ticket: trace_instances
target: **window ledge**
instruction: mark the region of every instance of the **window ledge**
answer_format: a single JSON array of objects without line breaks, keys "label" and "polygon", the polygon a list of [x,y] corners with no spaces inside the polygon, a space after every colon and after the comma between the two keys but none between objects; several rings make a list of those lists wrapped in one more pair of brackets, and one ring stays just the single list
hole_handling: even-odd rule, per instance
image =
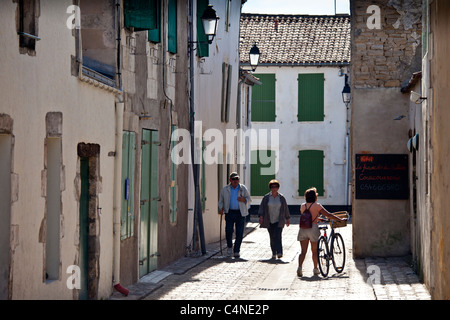
[{"label": "window ledge", "polygon": [[78,77],[81,81],[111,92],[116,93],[121,93],[122,91],[116,88],[115,85],[115,81],[89,68],[85,66],[82,66],[82,74]]}]

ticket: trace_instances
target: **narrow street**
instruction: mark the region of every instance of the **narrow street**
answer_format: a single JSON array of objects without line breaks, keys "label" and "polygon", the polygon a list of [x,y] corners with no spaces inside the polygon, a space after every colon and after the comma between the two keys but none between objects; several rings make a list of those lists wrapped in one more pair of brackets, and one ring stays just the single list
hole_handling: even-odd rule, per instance
[{"label": "narrow street", "polygon": [[[117,292],[111,299],[180,300],[350,300],[429,300],[430,296],[426,288],[420,281],[408,264],[408,257],[352,259],[352,225],[339,229],[346,242],[347,259],[344,272],[338,275],[331,265],[328,277],[314,276],[310,250],[303,266],[303,277],[299,278],[296,273],[299,250],[299,244],[297,240],[298,224],[298,217],[294,217],[290,227],[285,227],[283,233],[284,257],[280,260],[272,260],[267,230],[259,228],[254,218],[247,225],[247,235],[244,239],[241,249],[241,257],[237,259],[221,256],[218,244],[209,248],[207,257],[191,258],[184,258],[165,269],[156,271],[141,279],[140,283],[130,288],[130,296],[121,298]],[[374,285],[368,284],[368,271]],[[192,266],[195,262],[197,258],[197,265]]]}]

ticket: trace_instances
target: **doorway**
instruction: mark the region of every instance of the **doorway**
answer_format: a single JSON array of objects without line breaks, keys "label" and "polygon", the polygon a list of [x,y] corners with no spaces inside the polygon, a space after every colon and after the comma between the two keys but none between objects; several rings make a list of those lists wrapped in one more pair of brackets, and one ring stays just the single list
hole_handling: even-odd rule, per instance
[{"label": "doorway", "polygon": [[96,144],[87,144],[81,143],[78,145],[79,167],[79,184],[80,188],[79,209],[79,265],[81,274],[80,279],[81,288],[79,289],[78,296],[79,300],[94,300],[98,298],[99,268],[99,262],[100,250],[98,229],[100,229],[98,194],[98,182],[101,178],[99,176],[99,160],[100,146]]},{"label": "doorway", "polygon": [[158,131],[143,129],[142,137],[141,170],[141,184],[140,207],[140,223],[139,258],[139,278],[157,269],[158,255],[158,203],[160,200],[158,188],[158,148],[160,144],[158,135]]}]

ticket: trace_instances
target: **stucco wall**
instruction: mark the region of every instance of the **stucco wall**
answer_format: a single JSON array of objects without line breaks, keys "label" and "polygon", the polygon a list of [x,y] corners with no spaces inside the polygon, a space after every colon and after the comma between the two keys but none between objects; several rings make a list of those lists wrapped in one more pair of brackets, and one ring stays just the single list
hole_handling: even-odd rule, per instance
[{"label": "stucco wall", "polygon": [[[218,148],[218,152],[222,151],[223,159],[222,174],[223,180],[219,181],[218,166],[217,162],[205,166],[205,176],[200,175],[200,180],[205,179],[206,205],[203,216],[205,239],[206,243],[219,240],[220,228],[220,215],[218,215],[218,198],[221,188],[228,184],[226,152],[226,144],[233,144],[226,141],[226,129],[236,129],[236,118],[239,71],[239,55],[238,50],[240,21],[241,1],[230,1],[229,26],[228,31],[225,31],[226,13],[226,1],[213,0],[209,2],[220,18],[216,36],[209,48],[209,56],[201,58],[195,57],[195,67],[194,71],[195,83],[195,121],[201,121],[199,127],[199,136],[209,129],[220,130],[223,141],[223,149]],[[222,62],[232,66],[230,92],[229,122],[221,122],[222,83]],[[236,143],[229,156],[230,172],[238,168],[235,160],[236,148]],[[193,186],[190,190],[190,217],[192,217],[194,206]],[[188,243],[192,238],[192,227],[188,228]],[[201,147],[201,137],[197,144]],[[210,141],[206,141],[207,146]]]},{"label": "stucco wall", "polygon": [[[318,202],[324,205],[346,205],[346,185],[347,161],[346,152],[347,108],[343,102],[341,93],[345,84],[345,77],[338,76],[339,67],[275,67],[258,67],[257,73],[275,74],[276,80],[276,118],[274,122],[260,122],[252,121],[251,125],[258,133],[260,129],[268,129],[268,137],[271,138],[270,130],[278,130],[278,136],[274,135],[276,141],[270,141],[252,140],[251,150],[268,148],[276,150],[277,170],[275,175],[281,185],[279,192],[285,196],[289,205],[298,205],[304,202],[303,190],[299,196],[298,155],[299,150],[324,150],[324,196],[318,197]],[[301,122],[297,121],[298,107],[298,75],[308,73],[324,73],[324,120],[320,122]],[[259,204],[262,198],[254,196],[254,204]]]},{"label": "stucco wall", "polygon": [[[66,9],[73,1],[40,1],[39,34],[41,40],[37,42],[35,57],[19,53],[19,45],[16,27],[16,4],[11,1],[2,1],[0,11],[0,43],[2,50],[0,86],[0,112],[9,115],[14,122],[12,133],[14,139],[12,169],[11,244],[11,286],[10,294],[13,299],[71,299],[75,297],[74,291],[67,288],[66,281],[70,275],[66,273],[67,267],[78,263],[79,217],[77,174],[79,168],[77,145],[82,142],[98,144],[100,148],[99,160],[98,203],[100,210],[97,233],[99,242],[99,279],[98,298],[106,298],[111,294],[112,264],[112,204],[114,169],[114,157],[108,156],[108,152],[114,151],[114,107],[115,97],[113,93],[81,82],[77,77],[71,76],[71,56],[75,56],[75,39],[66,25],[67,18]],[[62,112],[62,157],[63,173],[61,177],[61,189],[60,280],[46,283],[44,274],[45,260],[45,242],[42,236],[45,212],[45,176],[41,176],[45,162],[44,143],[46,136],[46,116],[47,112]]]}]

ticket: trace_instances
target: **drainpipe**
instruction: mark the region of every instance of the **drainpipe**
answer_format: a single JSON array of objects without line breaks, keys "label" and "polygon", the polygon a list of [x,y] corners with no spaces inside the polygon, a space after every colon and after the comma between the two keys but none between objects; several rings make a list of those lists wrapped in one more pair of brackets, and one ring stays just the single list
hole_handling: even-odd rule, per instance
[{"label": "drainpipe", "polygon": [[[126,296],[129,294],[129,290],[121,286],[120,281],[120,248],[121,216],[121,196],[122,188],[121,184],[122,154],[123,132],[124,105],[122,93],[116,95],[115,108],[116,112],[115,117],[115,146],[114,169],[113,210],[113,285],[116,290]],[[121,64],[121,24],[120,17],[121,13],[120,8],[120,0],[116,0],[116,15],[117,37],[117,64],[116,68],[119,90],[122,91]]]},{"label": "drainpipe", "polygon": [[124,104],[122,95],[118,95],[115,105],[116,111],[116,121],[115,144],[114,173],[114,184],[113,207],[113,214],[114,218],[113,223],[113,246],[114,250],[113,255],[113,284],[115,289],[127,296],[130,291],[120,285],[120,242],[121,220],[121,173],[122,145],[123,135],[122,137],[123,125]]}]

